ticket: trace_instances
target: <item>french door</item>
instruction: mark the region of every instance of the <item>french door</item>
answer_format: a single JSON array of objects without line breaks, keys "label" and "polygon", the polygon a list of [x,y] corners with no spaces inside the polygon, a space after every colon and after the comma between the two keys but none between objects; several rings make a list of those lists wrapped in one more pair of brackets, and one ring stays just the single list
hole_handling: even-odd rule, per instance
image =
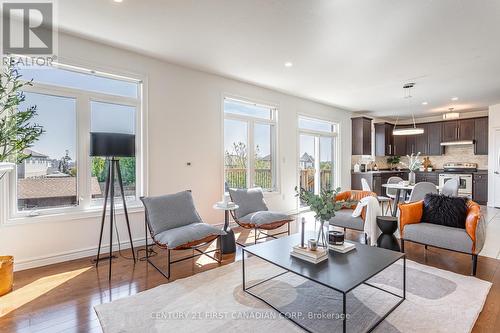
[{"label": "french door", "polygon": [[[307,191],[318,195],[323,190],[332,189],[335,184],[336,164],[335,152],[336,140],[336,124],[329,127],[333,130],[327,131],[319,126],[302,126],[308,128],[301,128],[301,122],[299,117],[299,166],[298,170],[299,176],[299,186]],[[308,119],[309,124],[316,122],[322,125],[323,121]],[[303,206],[302,201],[299,205]]]}]

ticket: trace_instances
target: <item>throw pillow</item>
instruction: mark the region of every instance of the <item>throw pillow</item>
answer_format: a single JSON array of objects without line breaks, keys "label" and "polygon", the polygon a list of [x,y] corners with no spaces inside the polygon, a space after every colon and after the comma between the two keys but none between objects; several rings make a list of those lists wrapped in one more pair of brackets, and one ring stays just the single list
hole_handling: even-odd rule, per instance
[{"label": "throw pillow", "polygon": [[444,195],[434,194],[427,194],[424,199],[424,204],[422,222],[435,224],[452,227],[465,229],[465,224],[467,212],[467,203],[468,199],[463,197],[452,197]]}]

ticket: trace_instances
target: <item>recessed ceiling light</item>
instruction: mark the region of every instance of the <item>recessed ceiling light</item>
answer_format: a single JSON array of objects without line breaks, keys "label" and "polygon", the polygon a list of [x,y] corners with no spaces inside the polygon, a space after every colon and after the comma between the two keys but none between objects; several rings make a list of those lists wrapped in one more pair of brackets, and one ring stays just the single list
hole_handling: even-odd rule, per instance
[{"label": "recessed ceiling light", "polygon": [[291,62],[286,62],[285,61],[284,66],[288,68],[293,67],[293,63]]},{"label": "recessed ceiling light", "polygon": [[428,105],[428,102],[424,101],[423,103],[422,101],[422,105]]},{"label": "recessed ceiling light", "polygon": [[458,97],[452,97],[451,100],[453,101],[457,101],[458,99]]},{"label": "recessed ceiling light", "polygon": [[124,1],[122,0],[112,0],[117,3],[121,3]]}]

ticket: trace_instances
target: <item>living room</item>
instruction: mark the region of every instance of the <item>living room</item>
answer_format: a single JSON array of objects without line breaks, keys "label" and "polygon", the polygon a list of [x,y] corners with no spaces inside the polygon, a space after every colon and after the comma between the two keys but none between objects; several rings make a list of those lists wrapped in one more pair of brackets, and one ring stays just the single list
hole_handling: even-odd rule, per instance
[{"label": "living room", "polygon": [[[500,10],[496,2],[452,1],[433,2],[289,1],[178,1],[41,1],[52,6],[31,8],[28,3],[16,1],[2,3],[3,28],[9,27],[10,37],[3,35],[2,95],[10,91],[13,103],[2,103],[0,152],[0,332],[76,331],[95,332],[250,330],[272,331],[395,331],[490,332],[499,331],[500,223],[500,184],[497,179],[500,115],[500,48],[493,42],[500,31],[496,18]],[[439,174],[457,174],[454,163],[469,164],[471,193],[462,193],[460,177],[455,198],[468,211],[459,216],[474,232],[458,228],[474,248],[459,252],[433,243],[423,245],[401,233],[411,202],[412,183],[434,183],[437,199],[443,197]],[[291,256],[290,249],[276,250],[270,246],[299,245],[320,252],[334,236],[356,247],[344,255],[329,249],[327,260],[314,265]],[[187,232],[167,242],[159,236],[182,211],[191,217],[190,223],[203,226],[202,236],[186,239]],[[27,32],[52,48],[42,51],[18,46],[24,39],[14,32],[30,10],[39,13]],[[475,123],[470,137],[443,140],[443,123],[471,121]],[[242,208],[254,214],[250,202],[271,214],[251,215],[259,221],[245,221]],[[368,289],[368,283],[404,298],[395,301]],[[376,222],[383,216],[397,230],[384,234]],[[409,155],[417,152],[415,182],[410,182]],[[353,195],[363,188],[361,178],[370,188],[368,199]],[[424,129],[423,133],[396,135],[397,129]],[[361,258],[350,260],[352,271],[339,259],[357,253]],[[329,281],[307,275],[322,267]],[[441,302],[453,310],[453,317],[436,308]],[[384,187],[392,176],[402,178],[393,188]],[[275,264],[260,269],[259,255]],[[440,134],[437,140],[428,125],[438,123]],[[468,127],[456,125],[450,132],[465,134]],[[343,283],[364,276],[359,287]],[[326,202],[317,210],[323,192],[333,200]],[[257,284],[276,272],[280,276],[268,283]],[[411,145],[425,136],[425,142],[419,150]],[[344,224],[362,220],[361,229]],[[267,258],[268,253],[282,253],[280,258]],[[465,198],[478,202],[479,212]],[[242,276],[243,262],[250,271]],[[316,289],[314,281],[329,290]],[[393,151],[403,141],[405,149]],[[122,139],[117,146],[106,142]],[[185,240],[176,251],[173,244]],[[22,121],[20,127],[7,119]],[[397,244],[399,250],[383,249]],[[334,222],[344,216],[348,222]],[[318,231],[326,231],[325,241]],[[439,147],[431,154],[430,145]]]}]

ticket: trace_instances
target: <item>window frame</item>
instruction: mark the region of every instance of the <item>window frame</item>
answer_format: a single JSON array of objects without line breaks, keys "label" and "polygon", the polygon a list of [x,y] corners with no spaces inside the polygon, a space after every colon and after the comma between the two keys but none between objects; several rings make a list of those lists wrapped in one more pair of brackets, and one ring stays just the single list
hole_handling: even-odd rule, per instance
[{"label": "window frame", "polygon": [[[298,187],[300,184],[300,138],[301,134],[313,136],[315,141],[315,151],[318,150],[318,157],[321,158],[320,153],[320,142],[322,137],[328,138],[332,138],[332,158],[333,162],[332,175],[332,189],[334,189],[341,186],[340,181],[340,174],[341,160],[340,149],[341,145],[340,140],[341,125],[340,121],[330,119],[326,119],[321,117],[308,114],[303,114],[299,113],[296,119],[297,123],[297,177],[296,182]],[[300,128],[299,124],[301,118],[316,121],[320,121],[329,123],[336,126],[331,132],[307,129]],[[315,193],[321,191],[321,185],[319,182],[315,182]],[[308,209],[308,207],[300,207],[300,199],[297,199],[297,203],[300,210]],[[317,173],[320,174],[320,160],[317,161]]]},{"label": "window frame", "polygon": [[[244,97],[240,97],[224,94],[222,98],[222,167],[223,183],[225,183],[225,163],[224,159],[225,153],[225,139],[224,132],[226,119],[240,121],[247,123],[247,154],[248,158],[246,171],[247,183],[250,187],[254,187],[255,173],[255,161],[254,157],[255,147],[255,124],[271,125],[271,145],[270,149],[271,161],[271,170],[272,188],[268,189],[263,188],[264,193],[280,193],[280,184],[278,152],[278,112],[279,108],[278,104],[266,102],[261,102]],[[225,100],[230,100],[234,102],[253,105],[262,107],[269,108],[270,112],[270,119],[234,114],[225,112]]]},{"label": "window frame", "polygon": [[[144,164],[146,160],[145,128],[143,129],[145,123],[146,105],[145,97],[146,79],[137,77],[126,77],[121,75],[91,70],[70,65],[56,64],[61,69],[83,73],[90,75],[103,76],[119,80],[127,80],[137,84],[137,98],[109,94],[43,83],[34,82],[33,86],[25,86],[22,91],[60,97],[75,98],[76,128],[75,134],[77,151],[75,151],[77,171],[77,197],[78,205],[62,207],[44,208],[22,211],[18,211],[17,194],[17,167],[8,178],[6,191],[8,200],[4,204],[8,206],[8,212],[5,220],[10,224],[17,220],[23,220],[27,218],[38,220],[48,216],[52,218],[56,216],[79,218],[86,213],[93,213],[102,209],[97,200],[91,198],[91,158],[89,154],[90,149],[91,107],[91,101],[131,106],[136,108],[135,119],[136,153],[136,200],[127,201],[127,208],[131,208],[132,212],[136,208],[141,207],[139,197],[146,192],[146,177],[144,173],[147,169]],[[117,200],[117,207],[120,211],[123,205]]]}]

